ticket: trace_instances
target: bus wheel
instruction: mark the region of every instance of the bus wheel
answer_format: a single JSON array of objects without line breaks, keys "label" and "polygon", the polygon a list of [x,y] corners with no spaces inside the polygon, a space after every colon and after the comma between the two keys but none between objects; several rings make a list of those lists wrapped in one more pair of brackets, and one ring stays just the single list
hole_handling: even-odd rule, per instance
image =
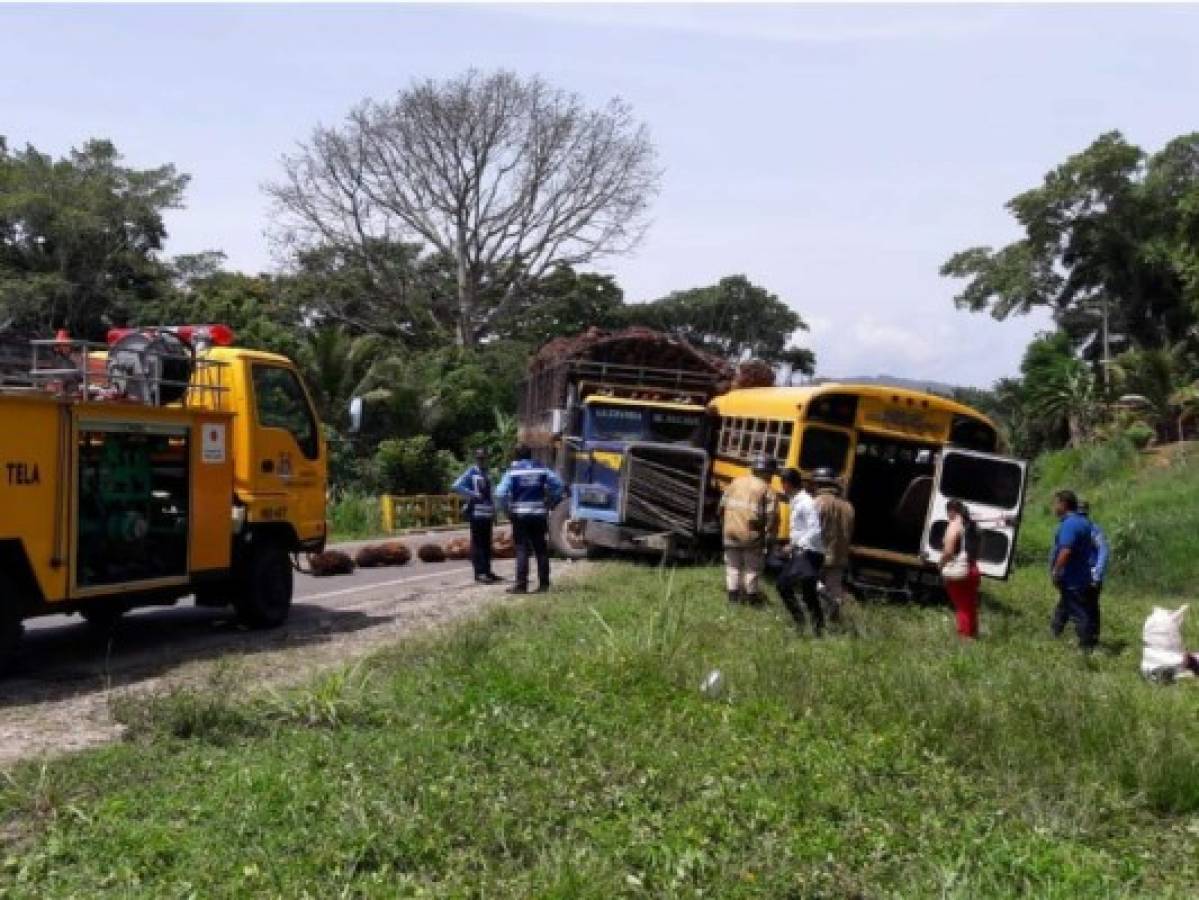
[{"label": "bus wheel", "polygon": [[239,621],[250,628],[271,628],[281,626],[289,616],[293,593],[293,572],[289,555],[279,543],[267,541],[256,547],[238,579],[234,594],[233,605]]},{"label": "bus wheel", "polygon": [[0,572],[0,674],[6,674],[12,671],[16,664],[24,629],[18,598],[9,580]]},{"label": "bus wheel", "polygon": [[588,555],[588,549],[585,543],[570,529],[570,505],[566,502],[561,502],[550,512],[548,524],[550,543],[555,552],[568,559],[585,559]]}]

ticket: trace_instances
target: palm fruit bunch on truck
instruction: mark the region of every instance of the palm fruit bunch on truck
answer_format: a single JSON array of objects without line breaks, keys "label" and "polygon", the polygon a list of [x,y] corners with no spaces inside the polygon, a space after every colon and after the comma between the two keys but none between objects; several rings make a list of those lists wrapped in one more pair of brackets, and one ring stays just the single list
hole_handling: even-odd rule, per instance
[{"label": "palm fruit bunch on truck", "polygon": [[568,498],[550,513],[550,540],[559,553],[576,558],[596,549],[680,553],[697,546],[710,521],[707,485],[710,466],[706,405],[713,396],[727,390],[736,372],[725,359],[698,350],[680,338],[641,327],[612,332],[593,328],[577,336],[549,341],[531,360],[519,403],[520,438],[543,464],[553,469],[568,487]]},{"label": "palm fruit bunch on truck", "polygon": [[245,625],[260,627],[280,625],[288,616],[292,598],[293,554],[320,551],[325,545],[326,448],[311,398],[294,364],[284,357],[234,346],[231,330],[218,324],[111,330],[106,344],[92,344],[65,336],[27,342],[24,370],[16,370],[10,342],[0,385],[0,667],[12,663],[27,617],[74,612],[93,622],[109,622],[135,606],[170,604],[193,593],[201,606],[231,606]]}]

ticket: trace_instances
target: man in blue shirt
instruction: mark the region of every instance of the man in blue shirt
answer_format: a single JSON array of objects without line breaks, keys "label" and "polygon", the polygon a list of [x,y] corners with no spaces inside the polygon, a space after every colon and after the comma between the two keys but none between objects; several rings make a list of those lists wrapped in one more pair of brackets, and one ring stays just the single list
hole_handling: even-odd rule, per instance
[{"label": "man in blue shirt", "polygon": [[1099,613],[1097,596],[1092,593],[1093,577],[1092,573],[1093,529],[1088,519],[1079,513],[1077,496],[1072,491],[1062,490],[1055,493],[1054,510],[1060,521],[1054,540],[1050,564],[1051,577],[1059,592],[1059,601],[1050,624],[1054,637],[1060,636],[1067,622],[1073,619],[1081,648],[1088,652],[1095,648],[1099,634]]},{"label": "man in blue shirt", "polygon": [[516,448],[515,461],[504,475],[495,493],[497,501],[508,512],[512,525],[516,554],[516,583],[508,593],[519,594],[528,593],[529,569],[529,552],[533,551],[537,560],[539,592],[549,591],[550,569],[547,542],[549,511],[561,501],[565,490],[564,484],[556,474],[533,460],[531,450],[523,445]]},{"label": "man in blue shirt", "polygon": [[492,483],[488,471],[486,450],[480,448],[475,451],[475,462],[453,484],[452,491],[467,499],[466,512],[470,526],[472,563],[476,581],[492,585],[501,579],[492,572],[491,548],[495,509],[492,497]]}]

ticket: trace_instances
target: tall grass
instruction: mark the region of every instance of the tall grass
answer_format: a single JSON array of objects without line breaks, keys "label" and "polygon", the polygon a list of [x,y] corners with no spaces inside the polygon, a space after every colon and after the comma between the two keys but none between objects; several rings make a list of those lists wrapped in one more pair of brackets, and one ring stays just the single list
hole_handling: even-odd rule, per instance
[{"label": "tall grass", "polygon": [[383,531],[379,497],[353,492],[346,492],[337,497],[329,506],[328,514],[332,537],[337,540],[350,540],[380,536]]}]

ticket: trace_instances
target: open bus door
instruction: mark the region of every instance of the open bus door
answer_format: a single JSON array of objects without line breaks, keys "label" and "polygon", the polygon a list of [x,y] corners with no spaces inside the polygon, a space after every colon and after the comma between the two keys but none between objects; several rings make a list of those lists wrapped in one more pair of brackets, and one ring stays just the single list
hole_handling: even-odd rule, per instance
[{"label": "open bus door", "polygon": [[922,544],[922,555],[930,562],[938,561],[947,524],[946,505],[950,499],[958,499],[964,502],[978,525],[981,539],[978,566],[982,575],[1006,580],[1012,565],[1027,480],[1027,461],[956,448],[945,448],[938,463]]}]

